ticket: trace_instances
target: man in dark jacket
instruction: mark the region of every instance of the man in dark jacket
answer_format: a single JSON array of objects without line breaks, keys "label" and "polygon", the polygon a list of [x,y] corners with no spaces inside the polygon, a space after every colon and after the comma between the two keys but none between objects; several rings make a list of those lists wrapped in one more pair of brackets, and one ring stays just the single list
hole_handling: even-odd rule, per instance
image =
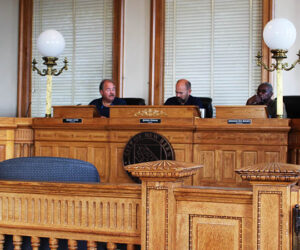
[{"label": "man in dark jacket", "polygon": [[[276,118],[277,116],[277,105],[276,101],[272,99],[273,93],[273,88],[271,84],[267,82],[264,82],[259,85],[257,90],[257,94],[250,97],[247,101],[246,105],[266,105],[267,107],[268,116],[271,118]],[[286,112],[285,105],[283,105],[283,118],[286,118],[287,116]]]},{"label": "man in dark jacket", "polygon": [[195,105],[199,107],[199,108],[203,108],[202,102],[201,102],[200,98],[196,97],[193,97],[191,94],[191,84],[188,80],[184,79],[181,79],[177,81],[176,86],[176,96],[174,97],[168,98],[164,104],[165,105]]},{"label": "man in dark jacket", "polygon": [[95,105],[101,117],[108,117],[110,116],[109,111],[109,106],[112,105],[126,105],[126,101],[122,99],[115,96],[116,94],[116,89],[115,85],[113,81],[108,79],[104,79],[100,84],[99,86],[99,90],[102,97],[103,98],[96,99],[90,102],[89,105]]}]

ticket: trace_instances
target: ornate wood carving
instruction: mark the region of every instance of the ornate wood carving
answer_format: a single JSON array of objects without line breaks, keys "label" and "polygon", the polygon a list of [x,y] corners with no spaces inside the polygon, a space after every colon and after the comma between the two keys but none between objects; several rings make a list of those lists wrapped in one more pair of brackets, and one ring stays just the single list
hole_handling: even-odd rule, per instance
[{"label": "ornate wood carving", "polygon": [[243,180],[253,181],[257,181],[280,182],[293,182],[297,181],[299,176],[300,176],[300,166],[298,165],[283,163],[276,162],[274,163],[266,163],[258,164],[253,166],[247,167],[240,169],[234,170],[240,175]]},{"label": "ornate wood carving", "polygon": [[167,160],[160,160],[158,161],[141,163],[129,165],[124,168],[128,171],[134,176],[142,178],[168,179],[181,178],[193,175],[199,170],[202,166],[195,163],[190,163],[182,162]]},{"label": "ornate wood carving", "polygon": [[166,117],[169,115],[162,110],[151,109],[147,108],[149,109],[143,109],[134,114],[135,117]]},{"label": "ornate wood carving", "polygon": [[[92,230],[94,234],[97,232],[108,232],[113,235],[138,235],[140,230],[140,199],[139,195],[140,191],[138,187],[131,191],[117,186],[109,190],[104,187],[96,187],[92,185],[82,184],[70,184],[63,187],[59,184],[42,184],[22,183],[17,185],[12,182],[10,188],[6,189],[2,186],[0,197],[0,225],[13,225],[17,224],[37,230],[46,230],[50,228],[55,231],[71,230],[73,232],[79,232],[86,233]],[[16,191],[20,186],[23,186],[23,192]],[[94,189],[92,192],[90,188]],[[15,191],[16,193],[10,193]]]}]

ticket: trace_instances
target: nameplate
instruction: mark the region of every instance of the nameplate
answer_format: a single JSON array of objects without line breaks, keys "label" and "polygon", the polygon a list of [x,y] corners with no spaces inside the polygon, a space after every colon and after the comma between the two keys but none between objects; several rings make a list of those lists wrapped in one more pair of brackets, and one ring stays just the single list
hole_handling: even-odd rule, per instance
[{"label": "nameplate", "polygon": [[231,124],[252,124],[252,120],[250,119],[230,119],[226,121],[228,122],[226,123]]},{"label": "nameplate", "polygon": [[140,123],[161,123],[161,119],[140,119]]},{"label": "nameplate", "polygon": [[63,123],[82,123],[82,119],[80,118],[64,118],[63,121]]}]

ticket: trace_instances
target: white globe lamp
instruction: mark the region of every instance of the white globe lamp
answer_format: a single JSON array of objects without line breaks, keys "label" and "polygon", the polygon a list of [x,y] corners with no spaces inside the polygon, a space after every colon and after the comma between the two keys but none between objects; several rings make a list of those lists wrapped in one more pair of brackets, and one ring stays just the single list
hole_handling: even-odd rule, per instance
[{"label": "white globe lamp", "polygon": [[40,34],[37,40],[37,47],[40,53],[42,54],[44,62],[43,64],[48,67],[41,72],[36,66],[37,63],[35,59],[33,59],[32,66],[32,70],[37,72],[39,75],[47,77],[46,98],[46,110],[45,117],[51,117],[52,89],[52,76],[56,76],[60,75],[63,71],[68,69],[67,63],[68,62],[66,57],[64,61],[64,66],[58,71],[54,68],[57,64],[58,57],[63,51],[65,47],[65,41],[62,35],[58,31],[51,29],[46,30]]},{"label": "white globe lamp", "polygon": [[282,18],[276,18],[267,23],[264,29],[263,33],[263,37],[266,44],[271,50],[288,50],[294,43],[296,39],[296,31],[295,27],[292,22],[291,23],[288,19]]},{"label": "white globe lamp", "polygon": [[58,57],[63,51],[65,47],[65,42],[64,38],[61,33],[53,29],[48,29],[41,33],[38,38],[37,43],[37,47],[39,51],[43,56],[48,57]]},{"label": "white globe lamp", "polygon": [[296,39],[296,30],[294,25],[288,19],[282,18],[276,18],[267,23],[264,29],[263,33],[263,37],[266,44],[271,50],[272,58],[276,61],[270,65],[266,65],[262,60],[261,52],[258,52],[257,57],[257,63],[259,66],[263,66],[264,69],[270,72],[276,71],[277,97],[277,118],[283,118],[283,107],[284,109],[283,100],[283,85],[282,72],[283,70],[288,71],[294,68],[298,62],[300,64],[300,50],[298,54],[299,59],[290,66],[287,65],[289,64],[282,61],[287,58],[287,54],[288,50],[294,43]]}]

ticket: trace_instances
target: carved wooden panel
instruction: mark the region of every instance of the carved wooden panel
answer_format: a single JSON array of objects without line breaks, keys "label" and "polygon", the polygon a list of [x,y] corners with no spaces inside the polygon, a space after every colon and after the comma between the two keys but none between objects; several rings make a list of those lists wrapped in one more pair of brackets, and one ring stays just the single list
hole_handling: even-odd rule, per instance
[{"label": "carved wooden panel", "polygon": [[14,157],[27,157],[34,156],[34,144],[32,143],[15,143],[14,148]]},{"label": "carved wooden panel", "polygon": [[242,218],[238,217],[222,216],[198,215],[190,215],[190,222],[189,249],[192,250],[222,249],[225,250],[242,250]]},{"label": "carved wooden panel", "polygon": [[[177,144],[173,143],[172,146],[174,150],[175,154],[175,160],[178,161],[188,162],[192,162],[192,156],[193,148],[192,144]],[[193,181],[192,177],[187,177],[186,179],[185,177],[184,184],[187,185],[192,185]]]},{"label": "carved wooden panel", "polygon": [[242,166],[245,166],[243,167],[254,165],[258,163],[258,152],[255,150],[246,150],[242,152]]},{"label": "carved wooden panel", "polygon": [[193,178],[193,185],[213,185],[226,186],[235,184],[240,185],[248,185],[247,183],[243,183],[240,177],[235,172],[236,169],[252,165],[257,163],[270,162],[286,162],[287,157],[286,152],[286,146],[267,146],[261,145],[260,147],[249,145],[202,145],[194,144],[193,159],[194,162],[201,163],[204,167]]},{"label": "carved wooden panel", "polygon": [[38,141],[74,141],[80,141],[85,142],[89,141],[91,142],[95,142],[99,141],[99,142],[108,140],[108,131],[102,130],[71,130],[73,129],[67,130],[63,129],[59,130],[55,130],[47,129],[43,130],[39,129],[35,129],[35,140]]},{"label": "carved wooden panel", "polygon": [[234,150],[222,150],[224,151],[218,152],[220,156],[220,165],[218,166],[220,175],[218,176],[218,180],[226,182],[235,182],[235,178],[236,174],[235,175],[234,169],[236,168],[237,162],[237,154],[238,152]]},{"label": "carved wooden panel", "polygon": [[[283,230],[283,209],[282,192],[278,191],[258,191],[257,222],[257,249],[282,249],[283,243],[282,244]],[[271,217],[266,215],[270,212],[270,208],[272,208],[272,213],[275,215]],[[270,225],[272,226],[272,230],[270,230]]]},{"label": "carved wooden panel", "polygon": [[130,183],[134,181],[131,178],[124,169],[123,162],[123,152],[125,147],[125,143],[112,143],[111,142],[110,147],[110,174],[109,182],[116,183]]},{"label": "carved wooden panel", "polygon": [[97,169],[99,173],[102,182],[108,182],[109,178],[109,145],[105,143],[88,143],[84,142],[80,143],[70,142],[36,142],[35,147],[35,156],[50,156],[72,158],[87,161],[93,164]]},{"label": "carved wooden panel", "polygon": [[130,138],[137,134],[142,132],[144,131],[157,133],[165,137],[170,143],[183,144],[191,144],[193,139],[193,135],[192,131],[188,132],[182,132],[178,133],[178,131],[159,130],[155,129],[147,129],[145,130],[142,129],[138,130],[124,130],[110,131],[110,141],[113,142],[128,142]]},{"label": "carved wooden panel", "polygon": [[[159,249],[167,249],[168,241],[168,229],[167,231],[168,225],[168,190],[163,188],[147,187],[146,214],[146,250]],[[162,220],[164,221],[163,225],[158,222]],[[156,204],[161,204],[161,206],[157,206]],[[163,241],[157,240],[159,239],[163,239]],[[159,236],[164,235],[164,238]],[[153,202],[149,202],[150,199]]]},{"label": "carved wooden panel", "polygon": [[221,131],[215,130],[217,131],[200,131],[195,133],[194,138],[195,143],[215,144],[224,145],[228,144],[235,145],[250,145],[248,144],[255,145],[287,145],[287,132],[279,133],[273,133],[264,131],[259,133],[256,133],[252,131],[245,132],[233,131]]},{"label": "carved wooden panel", "polygon": [[6,145],[0,144],[0,161],[2,161],[6,159]]},{"label": "carved wooden panel", "polygon": [[0,154],[1,160],[9,159],[14,157],[14,130],[12,129],[1,129],[0,132]]},{"label": "carved wooden panel", "polygon": [[172,146],[175,152],[175,160],[177,161],[192,162],[192,144],[177,144],[173,143]]},{"label": "carved wooden panel", "polygon": [[252,235],[253,231],[252,222],[252,194],[248,191],[240,191],[236,194],[234,190],[226,189],[201,188],[191,195],[189,188],[176,190],[176,210],[177,214],[176,225],[176,250],[187,249],[191,250],[200,249],[206,250],[209,249],[223,249],[252,250]]},{"label": "carved wooden panel", "polygon": [[17,128],[15,131],[14,151],[14,157],[29,157],[34,155],[33,133],[33,129],[29,128]]},{"label": "carved wooden panel", "polygon": [[205,149],[201,150],[197,150],[197,145],[195,150],[194,148],[194,157],[193,161],[199,163],[204,166],[204,167],[193,176],[193,185],[200,185],[204,183],[202,182],[212,182],[212,183],[216,182],[216,177],[215,172],[216,172],[215,168],[216,166],[215,161],[216,159],[214,150]]},{"label": "carved wooden panel", "polygon": [[133,199],[127,199],[92,197],[84,197],[76,198],[76,196],[66,196],[62,197],[39,194],[6,194],[0,193],[0,221],[1,225],[20,225],[23,227],[30,226],[31,229],[45,229],[50,227],[54,230],[57,229],[58,231],[72,229],[73,232],[81,232],[85,230],[93,230],[94,233],[101,232],[119,232],[131,234],[135,234],[139,233],[140,227],[140,201]]}]

